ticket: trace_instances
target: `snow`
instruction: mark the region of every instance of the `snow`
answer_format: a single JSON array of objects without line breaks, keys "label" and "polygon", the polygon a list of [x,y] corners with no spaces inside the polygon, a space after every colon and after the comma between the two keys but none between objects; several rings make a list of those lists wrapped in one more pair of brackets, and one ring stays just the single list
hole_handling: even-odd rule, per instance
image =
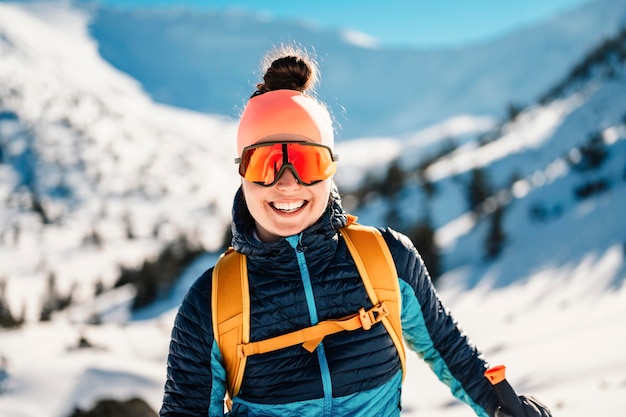
[{"label": "snow", "polygon": [[[218,259],[216,252],[229,221],[231,200],[238,181],[233,165],[235,124],[231,120],[153,103],[138,82],[104,62],[86,28],[90,16],[67,5],[50,14],[48,9],[0,2],[0,112],[11,109],[17,117],[0,118],[0,135],[11,164],[0,163],[0,199],[9,203],[0,207],[0,271],[13,312],[26,308],[29,322],[18,330],[0,330],[0,368],[6,367],[7,378],[0,373],[0,417],[65,417],[76,407],[88,408],[100,399],[141,397],[158,411],[162,397],[170,332],[178,305],[192,282]],[[438,283],[438,293],[464,329],[493,365],[506,363],[508,379],[518,392],[536,396],[560,416],[620,415],[626,411],[626,321],[626,258],[626,125],[626,77],[624,72],[542,106],[533,106],[503,126],[496,141],[477,147],[476,136],[496,126],[493,119],[468,115],[455,116],[404,137],[379,136],[338,142],[340,161],[336,179],[341,190],[354,188],[368,171],[381,176],[390,161],[398,158],[406,168],[433,154],[450,137],[459,147],[453,154],[429,166],[426,173],[439,189],[428,208],[417,186],[406,188],[395,203],[408,220],[429,208],[447,270]],[[137,265],[153,255],[182,229],[203,242],[208,251],[189,264],[167,296],[139,311],[129,311],[134,289],[128,286],[111,289],[120,265]],[[458,179],[477,166],[486,169],[498,184],[505,184],[514,172],[520,176],[502,199],[509,202],[503,219],[508,241],[498,259],[485,261],[481,248],[487,222],[466,212]],[[409,353],[408,372],[403,392],[404,416],[460,417],[474,415],[468,407],[455,400],[415,354]],[[39,160],[34,171],[49,215],[58,220],[46,225],[28,208],[27,193],[18,192],[22,173],[14,168],[28,149],[36,149]],[[600,170],[585,174],[572,169],[564,157],[599,131],[610,154]],[[49,273],[55,273],[61,294],[78,284],[76,303],[47,322],[36,321]],[[378,198],[356,213],[363,223],[383,225],[388,202]],[[571,190],[591,178],[610,178],[611,188],[585,199],[576,199]],[[528,213],[538,202],[549,210],[546,219],[532,219]],[[109,290],[95,297],[92,286],[101,279]],[[94,228],[103,239],[99,246],[85,239]],[[136,239],[125,238],[125,225],[130,217]],[[70,197],[58,197],[52,191],[65,184]],[[102,325],[89,324],[92,316],[99,315]],[[92,346],[79,348],[81,337]]]}]

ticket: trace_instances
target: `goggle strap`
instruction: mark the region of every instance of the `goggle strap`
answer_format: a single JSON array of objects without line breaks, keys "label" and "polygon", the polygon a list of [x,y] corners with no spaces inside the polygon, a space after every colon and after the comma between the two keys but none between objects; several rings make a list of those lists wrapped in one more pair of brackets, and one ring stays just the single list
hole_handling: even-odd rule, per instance
[{"label": "goggle strap", "polygon": [[[337,162],[340,158],[339,154],[332,154],[331,159],[333,160],[331,161]],[[241,157],[238,157],[234,158],[234,163],[237,164],[241,164],[242,160],[242,158]]]}]

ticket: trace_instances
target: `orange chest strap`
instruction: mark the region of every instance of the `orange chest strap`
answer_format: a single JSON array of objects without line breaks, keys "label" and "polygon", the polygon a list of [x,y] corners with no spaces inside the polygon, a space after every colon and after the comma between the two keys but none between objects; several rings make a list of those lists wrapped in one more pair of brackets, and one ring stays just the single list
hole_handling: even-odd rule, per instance
[{"label": "orange chest strap", "polygon": [[315,325],[278,336],[256,342],[242,343],[237,346],[237,352],[239,357],[245,357],[253,355],[267,353],[287,347],[301,344],[307,351],[313,352],[322,340],[326,336],[343,331],[351,331],[359,329],[369,330],[372,325],[382,321],[389,313],[384,302],[366,311],[363,307],[358,313],[342,319],[323,321]]}]

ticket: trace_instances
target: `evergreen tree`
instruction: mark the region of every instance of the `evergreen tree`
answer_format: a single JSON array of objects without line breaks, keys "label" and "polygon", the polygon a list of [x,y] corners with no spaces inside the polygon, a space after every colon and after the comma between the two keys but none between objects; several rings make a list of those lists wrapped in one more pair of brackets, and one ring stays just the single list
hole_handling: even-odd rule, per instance
[{"label": "evergreen tree", "polygon": [[74,283],[65,297],[60,295],[57,288],[55,274],[51,272],[48,277],[48,285],[42,304],[40,315],[40,321],[50,321],[54,312],[63,310],[71,305],[72,303],[74,292],[78,285]]},{"label": "evergreen tree", "polygon": [[42,305],[40,316],[40,321],[50,321],[54,312],[58,309],[58,301],[59,297],[57,292],[56,283],[56,277],[54,273],[50,273],[48,277],[48,284],[47,288]]},{"label": "evergreen tree", "polygon": [[515,121],[519,114],[524,110],[523,106],[515,103],[509,103],[507,106],[507,117],[509,121]]},{"label": "evergreen tree", "polygon": [[95,282],[94,287],[94,296],[96,296],[96,297],[100,295],[104,292],[105,289],[103,281],[100,279],[99,279]]},{"label": "evergreen tree", "polygon": [[502,226],[502,223],[504,211],[504,206],[499,205],[495,211],[489,216],[489,228],[485,238],[485,257],[488,259],[496,258],[500,253],[506,240],[506,236]]},{"label": "evergreen tree", "polygon": [[482,214],[482,210],[481,205],[487,198],[493,194],[493,188],[485,171],[479,168],[474,168],[470,174],[470,181],[467,190],[468,209],[477,214]]},{"label": "evergreen tree", "polygon": [[400,230],[402,229],[402,218],[397,208],[397,203],[396,205],[395,201],[388,205],[387,212],[385,218],[385,223],[393,229]]},{"label": "evergreen tree", "polygon": [[120,276],[115,284],[115,288],[127,284],[132,284],[135,288],[137,292],[133,301],[132,309],[135,310],[146,306],[170,289],[184,268],[196,257],[205,251],[198,245],[191,243],[186,236],[181,236],[169,244],[164,248],[156,259],[151,259],[145,260],[141,267],[137,269],[122,267],[120,269]]},{"label": "evergreen tree", "polygon": [[136,238],[134,228],[133,225],[131,213],[127,212],[122,216],[122,220],[126,237],[129,240],[133,240]]},{"label": "evergreen tree", "polygon": [[418,169],[417,173],[418,181],[421,186],[424,193],[427,199],[431,199],[437,191],[436,185],[432,182],[430,180],[426,174],[426,169]]},{"label": "evergreen tree", "polygon": [[435,240],[435,230],[432,226],[429,218],[427,218],[422,220],[411,228],[406,234],[414,244],[425,264],[433,282],[437,280],[441,273],[441,262],[439,249]]},{"label": "evergreen tree", "polygon": [[581,157],[580,161],[573,166],[581,171],[593,170],[599,168],[604,162],[608,155],[608,150],[601,133],[596,133],[591,135],[586,143],[582,146],[579,149]]},{"label": "evergreen tree", "polygon": [[6,297],[6,280],[0,280],[0,328],[16,328],[21,326],[24,322],[25,318],[25,314],[23,313],[21,318],[19,317],[15,317],[11,311],[10,306]]},{"label": "evergreen tree", "polygon": [[388,197],[394,197],[403,187],[405,178],[405,174],[400,165],[399,161],[396,159],[390,163],[384,180],[380,190],[381,194],[382,194]]}]

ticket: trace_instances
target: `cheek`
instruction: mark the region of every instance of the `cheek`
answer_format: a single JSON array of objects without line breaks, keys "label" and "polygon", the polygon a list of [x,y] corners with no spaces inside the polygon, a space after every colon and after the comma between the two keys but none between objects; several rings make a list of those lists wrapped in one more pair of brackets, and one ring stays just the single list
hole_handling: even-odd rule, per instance
[{"label": "cheek", "polygon": [[327,179],[320,183],[320,187],[319,191],[317,191],[319,194],[319,198],[328,201],[331,191],[333,187],[333,183],[332,179]]},{"label": "cheek", "polygon": [[314,198],[314,203],[317,208],[316,212],[317,210],[323,213],[326,208],[328,204],[332,187],[332,181],[326,180],[312,187]]},{"label": "cheek", "polygon": [[260,187],[251,186],[251,184],[243,180],[242,188],[246,204],[249,210],[253,215],[255,208],[259,206],[259,201],[262,201],[262,197]]}]

